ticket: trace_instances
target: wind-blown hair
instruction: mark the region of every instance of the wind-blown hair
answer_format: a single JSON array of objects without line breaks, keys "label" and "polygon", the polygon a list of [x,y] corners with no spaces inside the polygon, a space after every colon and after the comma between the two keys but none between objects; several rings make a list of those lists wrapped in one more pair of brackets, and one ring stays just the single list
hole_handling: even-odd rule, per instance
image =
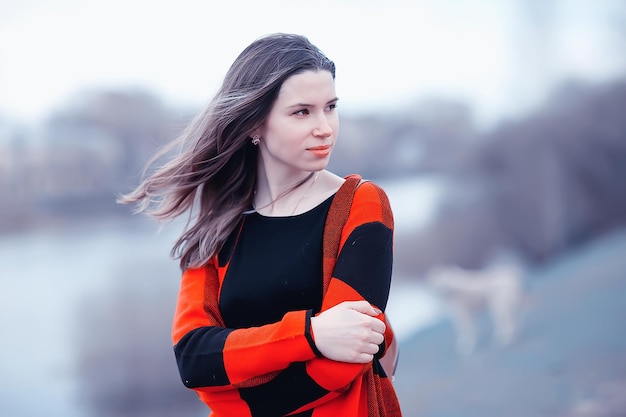
[{"label": "wind-blown hair", "polygon": [[[154,155],[147,164],[143,180],[135,190],[120,197],[117,202],[136,205],[135,213],[143,212],[159,220],[171,220],[188,211],[190,220],[171,250],[171,256],[180,260],[181,268],[202,266],[209,261],[236,226],[243,212],[251,206],[257,174],[258,147],[251,144],[250,137],[253,131],[264,123],[276,99],[283,82],[291,76],[307,70],[328,71],[335,77],[335,64],[304,36],[278,33],[259,38],[243,50],[230,67],[220,88],[204,110],[192,121],[184,133]],[[148,168],[176,149],[177,154],[147,177]]]}]

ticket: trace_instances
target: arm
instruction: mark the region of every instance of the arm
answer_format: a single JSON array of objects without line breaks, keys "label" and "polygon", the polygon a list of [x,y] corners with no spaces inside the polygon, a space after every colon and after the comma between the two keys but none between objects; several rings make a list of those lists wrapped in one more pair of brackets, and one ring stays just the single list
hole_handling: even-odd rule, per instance
[{"label": "arm", "polygon": [[306,336],[310,321],[310,312],[298,311],[287,313],[280,322],[249,329],[231,329],[224,327],[218,308],[219,292],[220,286],[215,257],[206,267],[186,270],[183,274],[174,319],[172,335],[175,353],[180,374],[184,384],[189,388],[212,387],[218,390],[231,388],[236,385],[256,385],[268,380],[279,371],[288,367],[292,362],[305,361],[315,356],[311,338]]},{"label": "arm", "polygon": [[[341,235],[339,253],[327,291],[323,300],[322,311],[313,321],[313,333],[317,344],[325,344],[317,322],[337,308],[349,307],[346,301],[357,301],[366,302],[382,311],[377,317],[383,321],[389,292],[392,268],[393,246],[393,218],[388,200],[382,189],[371,183],[365,183],[357,189],[350,214]],[[362,359],[334,361],[328,353],[324,351],[326,358],[317,358],[307,362],[307,372],[322,386],[330,390],[342,389],[367,368]],[[390,345],[393,335],[390,328],[384,330],[384,343],[381,343],[380,350],[375,356],[379,358],[384,355],[386,346]],[[347,354],[359,353],[357,343],[351,343],[358,350]],[[365,315],[372,316],[367,311],[361,311]],[[337,342],[330,347],[338,347]],[[372,330],[377,325],[372,323]],[[367,361],[371,362],[371,354]]]}]

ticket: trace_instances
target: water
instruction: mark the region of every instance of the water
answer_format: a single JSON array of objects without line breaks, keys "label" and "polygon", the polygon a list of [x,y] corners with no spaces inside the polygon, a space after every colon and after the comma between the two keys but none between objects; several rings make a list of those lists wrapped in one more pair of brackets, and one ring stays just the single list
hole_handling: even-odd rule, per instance
[{"label": "water", "polygon": [[393,279],[386,313],[392,325],[399,342],[401,343],[409,338],[419,331],[436,323],[443,318],[443,307],[440,302],[439,298],[421,284],[405,280]]},{"label": "water", "polygon": [[395,227],[396,234],[401,234],[413,232],[427,225],[436,214],[438,209],[446,187],[445,181],[443,179],[433,175],[423,175],[425,176],[408,177],[391,181],[377,182],[385,191],[388,196],[394,215]]},{"label": "water", "polygon": [[[125,263],[150,253],[155,262],[167,258],[169,239],[156,239],[153,232],[138,233],[117,225],[98,225],[73,230],[36,232],[0,238],[0,280],[2,287],[0,294],[0,325],[3,341],[0,362],[2,401],[0,405],[0,415],[20,416],[53,415],[73,416],[85,415],[76,411],[74,394],[76,390],[76,327],[82,301],[97,294],[108,294],[116,283],[115,275]],[[169,269],[174,284],[178,273],[175,264],[164,263],[163,267]]]}]

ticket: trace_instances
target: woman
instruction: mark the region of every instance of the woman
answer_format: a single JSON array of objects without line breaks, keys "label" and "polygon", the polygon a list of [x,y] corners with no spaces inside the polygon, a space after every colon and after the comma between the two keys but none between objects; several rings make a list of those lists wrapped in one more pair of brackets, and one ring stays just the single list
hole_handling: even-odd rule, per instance
[{"label": "woman", "polygon": [[[173,327],[174,351],[184,385],[195,390],[215,416],[400,416],[400,409],[392,386],[379,361],[394,338],[384,316],[391,278],[393,227],[392,213],[383,190],[369,181],[357,186],[359,176],[339,177],[325,169],[337,139],[338,123],[334,63],[303,36],[278,33],[255,40],[235,59],[215,97],[180,139],[156,157],[177,148],[180,153],[142,182],[134,192],[120,199],[162,220],[193,211],[188,226],[171,251],[180,260],[183,273]],[[337,201],[351,183],[351,209],[341,210]]]}]

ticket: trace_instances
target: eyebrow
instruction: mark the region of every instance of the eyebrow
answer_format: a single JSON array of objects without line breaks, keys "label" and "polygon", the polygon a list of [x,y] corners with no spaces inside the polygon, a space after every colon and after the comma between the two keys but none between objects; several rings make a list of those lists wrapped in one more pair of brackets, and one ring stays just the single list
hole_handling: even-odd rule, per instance
[{"label": "eyebrow", "polygon": [[[314,105],[312,104],[302,103],[298,103],[287,107],[287,109],[289,109],[299,107],[314,107]],[[327,105],[338,101],[339,99],[340,98],[336,97],[330,100],[325,103]]]}]

